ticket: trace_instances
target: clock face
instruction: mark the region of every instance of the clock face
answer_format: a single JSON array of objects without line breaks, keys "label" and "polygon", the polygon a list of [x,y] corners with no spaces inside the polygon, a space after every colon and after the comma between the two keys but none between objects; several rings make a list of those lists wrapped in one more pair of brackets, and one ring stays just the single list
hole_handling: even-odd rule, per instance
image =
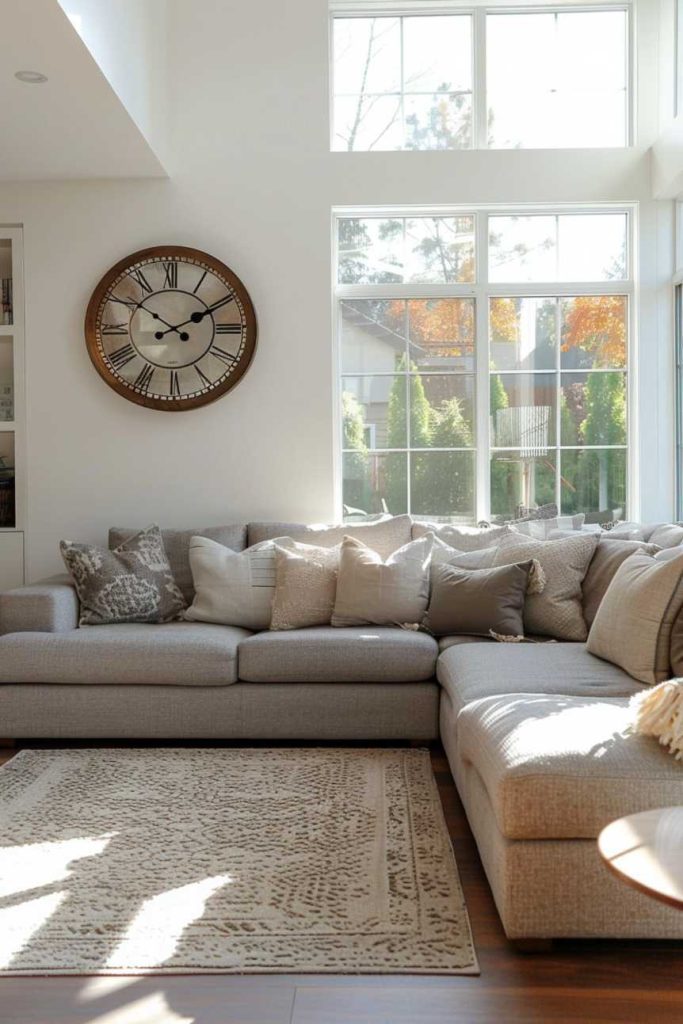
[{"label": "clock face", "polygon": [[119,262],[102,278],[90,301],[86,317],[86,341],[91,358],[100,375],[118,393],[138,404],[170,412],[205,405],[229,391],[247,370],[255,351],[256,325],[254,310],[245,287],[229,268],[206,253],[183,247],[169,246],[146,249]]}]

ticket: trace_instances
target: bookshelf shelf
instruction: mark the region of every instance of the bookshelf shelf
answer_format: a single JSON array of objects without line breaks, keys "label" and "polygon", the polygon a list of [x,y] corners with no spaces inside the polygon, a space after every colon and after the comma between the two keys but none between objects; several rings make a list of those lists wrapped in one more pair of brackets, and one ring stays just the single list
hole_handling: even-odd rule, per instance
[{"label": "bookshelf shelf", "polygon": [[23,312],[23,260],[21,228],[0,226],[0,589],[21,584],[24,580],[24,537],[26,513],[25,489],[24,331]]}]

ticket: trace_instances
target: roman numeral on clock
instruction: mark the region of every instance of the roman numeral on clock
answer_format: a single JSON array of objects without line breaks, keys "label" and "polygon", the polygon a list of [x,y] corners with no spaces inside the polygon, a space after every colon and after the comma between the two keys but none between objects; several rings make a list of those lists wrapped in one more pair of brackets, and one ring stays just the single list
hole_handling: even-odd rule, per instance
[{"label": "roman numeral on clock", "polygon": [[138,283],[144,294],[149,294],[153,290],[142,270],[138,269],[134,269],[128,272],[129,276]]},{"label": "roman numeral on clock", "polygon": [[209,306],[209,309],[212,313],[221,308],[234,300],[234,296],[228,293],[226,296]]},{"label": "roman numeral on clock", "polygon": [[127,344],[116,350],[106,357],[109,362],[115,369],[119,370],[136,357],[137,353],[131,344]]},{"label": "roman numeral on clock", "polygon": [[203,372],[198,365],[195,364],[194,368],[198,375],[204,387],[211,387],[213,383]]},{"label": "roman numeral on clock", "polygon": [[170,371],[169,386],[169,392],[172,397],[176,396],[180,397],[181,393],[178,373],[175,369]]},{"label": "roman numeral on clock", "polygon": [[118,303],[123,305],[130,309],[135,309],[138,305],[137,301],[132,298],[123,298],[113,295],[109,295],[106,301]]},{"label": "roman numeral on clock", "polygon": [[155,371],[155,367],[147,363],[146,363],[136,379],[133,386],[147,393],[149,389]]},{"label": "roman numeral on clock", "polygon": [[101,331],[103,335],[128,335],[128,326],[124,323],[103,323],[102,326]]},{"label": "roman numeral on clock", "polygon": [[196,294],[198,290],[207,276],[207,271],[203,271],[194,289],[193,288],[193,293]]},{"label": "roman numeral on clock", "polygon": [[215,329],[217,334],[230,334],[232,335],[241,334],[242,330],[242,326],[241,322],[236,324],[217,324]]},{"label": "roman numeral on clock", "polygon": [[232,365],[237,361],[236,356],[226,352],[217,346],[213,346],[210,351],[218,359],[227,365]]},{"label": "roman numeral on clock", "polygon": [[164,263],[164,288],[177,289],[178,283],[178,266],[176,262]]}]

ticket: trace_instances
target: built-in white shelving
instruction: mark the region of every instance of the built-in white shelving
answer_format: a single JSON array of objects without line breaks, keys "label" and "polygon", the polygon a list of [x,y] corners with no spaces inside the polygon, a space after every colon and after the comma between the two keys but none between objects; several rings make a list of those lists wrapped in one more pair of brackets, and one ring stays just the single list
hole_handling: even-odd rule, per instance
[{"label": "built-in white shelving", "polygon": [[26,524],[25,431],[24,384],[24,323],[22,231],[20,227],[0,227],[0,590],[19,585],[24,582],[24,540]]}]

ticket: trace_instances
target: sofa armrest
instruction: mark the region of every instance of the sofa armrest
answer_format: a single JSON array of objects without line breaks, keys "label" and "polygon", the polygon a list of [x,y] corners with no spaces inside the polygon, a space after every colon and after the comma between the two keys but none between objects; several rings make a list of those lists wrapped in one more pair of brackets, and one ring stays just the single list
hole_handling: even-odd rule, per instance
[{"label": "sofa armrest", "polygon": [[79,620],[79,601],[71,579],[68,575],[58,575],[33,584],[0,593],[0,634],[29,631],[36,632],[64,632],[77,628]]}]

